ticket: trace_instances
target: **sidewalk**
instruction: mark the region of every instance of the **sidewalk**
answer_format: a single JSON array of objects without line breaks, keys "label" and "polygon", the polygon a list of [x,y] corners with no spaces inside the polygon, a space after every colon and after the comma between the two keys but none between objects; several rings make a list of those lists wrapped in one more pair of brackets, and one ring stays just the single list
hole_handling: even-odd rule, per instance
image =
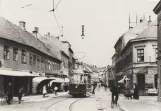
[{"label": "sidewalk", "polygon": [[122,110],[123,111],[161,111],[161,103],[157,102],[157,97],[155,96],[140,96],[139,100],[131,99],[133,100],[129,99],[128,99],[123,96],[122,95],[119,99],[119,105]]},{"label": "sidewalk", "polygon": [[[43,98],[43,95],[35,95],[23,96],[22,99],[22,103],[35,102],[39,102],[48,100],[54,98],[54,97],[59,97],[64,95],[68,95],[68,92],[58,92],[57,96],[54,95],[56,94],[52,93],[46,94],[46,96],[47,97]],[[18,97],[14,97],[13,99],[13,103],[11,104],[18,104]]]}]

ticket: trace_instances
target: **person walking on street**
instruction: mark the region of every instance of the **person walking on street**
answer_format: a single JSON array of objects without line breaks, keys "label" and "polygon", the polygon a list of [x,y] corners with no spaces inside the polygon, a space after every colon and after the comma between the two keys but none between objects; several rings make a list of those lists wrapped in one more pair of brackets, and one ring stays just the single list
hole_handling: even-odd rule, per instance
[{"label": "person walking on street", "polygon": [[134,84],[134,91],[133,98],[135,99],[139,99],[139,97],[138,88],[136,84]]},{"label": "person walking on street", "polygon": [[10,82],[6,88],[7,98],[8,96],[7,100],[7,104],[11,104],[11,100],[13,99],[12,88],[11,84]]},{"label": "person walking on street", "polygon": [[47,93],[45,84],[43,87],[43,98],[45,98],[46,93]]},{"label": "person walking on street", "polygon": [[57,96],[57,92],[58,88],[56,85],[54,88],[55,96]]},{"label": "person walking on street", "polygon": [[93,84],[93,87],[92,94],[95,94],[95,91],[97,84],[95,81]]},{"label": "person walking on street", "polygon": [[23,87],[21,86],[18,91],[18,96],[19,103],[20,105],[21,101],[23,93]]},{"label": "person walking on street", "polygon": [[119,96],[119,90],[116,82],[114,82],[110,90],[112,94],[112,101],[117,107],[117,103]]}]

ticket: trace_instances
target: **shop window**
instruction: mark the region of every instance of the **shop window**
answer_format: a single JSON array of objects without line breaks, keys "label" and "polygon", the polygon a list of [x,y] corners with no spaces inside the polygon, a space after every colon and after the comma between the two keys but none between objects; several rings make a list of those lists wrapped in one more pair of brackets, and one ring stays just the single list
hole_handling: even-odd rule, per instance
[{"label": "shop window", "polygon": [[33,55],[33,65],[36,66],[36,55]]},{"label": "shop window", "polygon": [[18,48],[13,48],[13,60],[16,61],[18,60]]},{"label": "shop window", "polygon": [[26,50],[22,49],[21,60],[22,63],[26,63]]},{"label": "shop window", "polygon": [[144,49],[137,49],[137,62],[144,62]]},{"label": "shop window", "polygon": [[9,46],[5,45],[4,46],[4,59],[8,60],[9,58]]},{"label": "shop window", "polygon": [[33,63],[33,56],[31,52],[30,54],[30,61],[29,62],[31,66]]}]

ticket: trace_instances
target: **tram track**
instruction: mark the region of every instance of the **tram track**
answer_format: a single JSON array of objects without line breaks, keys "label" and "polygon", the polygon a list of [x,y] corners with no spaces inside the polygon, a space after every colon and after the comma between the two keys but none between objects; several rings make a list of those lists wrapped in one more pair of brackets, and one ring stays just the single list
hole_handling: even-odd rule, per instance
[{"label": "tram track", "polygon": [[71,99],[69,98],[65,98],[60,100],[56,102],[55,102],[46,108],[45,111],[50,111],[50,108],[57,104],[66,100]]},{"label": "tram track", "polygon": [[[45,109],[45,111],[73,111],[73,108],[74,104],[75,104],[79,101],[84,99],[87,97],[79,98],[74,98],[70,97],[72,98],[65,98],[57,101],[52,104]],[[64,109],[66,110],[59,110],[61,109],[60,106],[61,108],[60,104],[63,104],[60,102],[65,102],[66,100],[68,104],[69,102],[69,105]],[[66,107],[64,106],[63,106],[61,107]],[[67,103],[65,103],[65,104],[66,104]]]},{"label": "tram track", "polygon": [[72,111],[72,106],[79,101],[85,98],[80,98],[71,103],[69,107],[69,111]]}]

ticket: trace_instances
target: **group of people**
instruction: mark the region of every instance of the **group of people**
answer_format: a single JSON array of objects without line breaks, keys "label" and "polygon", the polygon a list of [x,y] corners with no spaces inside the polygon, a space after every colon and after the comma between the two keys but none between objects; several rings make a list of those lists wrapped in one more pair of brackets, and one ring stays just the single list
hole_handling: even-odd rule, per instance
[{"label": "group of people", "polygon": [[[45,96],[47,93],[47,86],[45,85],[44,84],[42,92],[43,94],[43,98],[45,98]],[[53,86],[52,90],[55,94],[57,96],[58,87],[57,86]]]},{"label": "group of people", "polygon": [[[9,104],[11,104],[13,97],[13,95],[11,83],[8,83],[7,87],[6,88],[7,102]],[[19,87],[17,93],[18,91],[17,97],[18,95],[19,105],[21,103],[23,92],[24,94],[24,90],[22,86]]]},{"label": "group of people", "polygon": [[[116,104],[117,106],[117,102],[119,98],[120,89],[119,85],[115,82],[114,82],[111,88],[110,89],[110,90],[112,94],[112,102]],[[134,84],[133,89],[133,94],[132,95],[134,99],[139,99],[139,94],[137,84]]]}]

